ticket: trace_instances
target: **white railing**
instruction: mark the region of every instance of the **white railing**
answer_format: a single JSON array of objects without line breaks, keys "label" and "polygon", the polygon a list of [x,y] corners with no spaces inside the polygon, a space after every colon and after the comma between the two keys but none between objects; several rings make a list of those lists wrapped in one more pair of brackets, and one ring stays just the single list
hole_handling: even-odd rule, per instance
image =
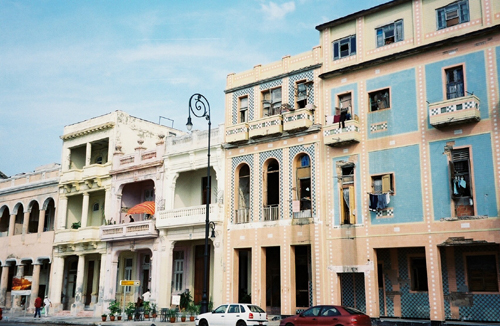
[{"label": "white railing", "polygon": [[140,221],[122,224],[100,226],[100,236],[102,240],[116,240],[129,238],[144,237],[154,237],[158,235],[155,226],[154,220],[147,220],[143,221]]},{"label": "white railing", "polygon": [[235,224],[248,223],[249,221],[249,209],[247,208],[243,208],[245,209],[239,209],[235,210]]},{"label": "white railing", "polygon": [[278,220],[279,218],[279,205],[270,205],[268,206],[264,206],[263,209],[264,220],[267,221],[271,221]]},{"label": "white railing", "polygon": [[[197,205],[199,206],[194,206],[169,210],[160,211],[156,213],[157,219],[157,227],[166,227],[173,226],[190,225],[201,224],[205,223],[206,215],[206,205]],[[222,207],[218,204],[209,204],[209,217],[210,221],[219,222],[223,221],[222,211]]]},{"label": "white railing", "polygon": [[308,210],[302,210],[299,212],[294,212],[293,214],[293,218],[308,218],[312,217],[312,213],[311,209],[306,209]]}]

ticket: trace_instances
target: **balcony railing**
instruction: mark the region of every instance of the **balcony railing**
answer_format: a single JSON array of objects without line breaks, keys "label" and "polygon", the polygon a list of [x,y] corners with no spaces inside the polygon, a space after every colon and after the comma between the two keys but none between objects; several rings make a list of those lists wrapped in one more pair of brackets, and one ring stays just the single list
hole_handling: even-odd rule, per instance
[{"label": "balcony railing", "polygon": [[237,224],[248,223],[249,221],[249,209],[247,208],[243,208],[245,209],[239,209],[235,210],[235,219],[234,223]]},{"label": "balcony railing", "polygon": [[147,238],[153,238],[158,237],[158,232],[155,228],[155,220],[144,220],[146,221],[141,221],[122,224],[100,226],[100,237],[102,241],[115,241],[128,239]]},{"label": "balcony railing", "polygon": [[312,217],[312,213],[311,209],[306,209],[308,210],[302,210],[298,212],[294,212],[293,214],[293,218],[310,218]]},{"label": "balcony railing", "polygon": [[255,138],[262,137],[275,134],[281,134],[283,131],[283,120],[282,115],[277,114],[277,115],[268,116],[260,119],[249,122],[249,138]]},{"label": "balcony railing", "polygon": [[[189,207],[176,209],[160,211],[156,213],[157,217],[156,223],[158,228],[174,227],[196,225],[200,225],[205,223],[206,215],[206,205],[200,205]],[[223,210],[221,205],[217,204],[209,204],[209,220],[215,222],[223,222]]]},{"label": "balcony railing", "polygon": [[461,97],[433,103],[429,104],[429,117],[431,125],[437,128],[450,125],[464,123],[474,123],[480,121],[480,99],[474,95],[469,95],[467,96]]},{"label": "balcony railing", "polygon": [[98,226],[93,227],[88,227],[76,229],[60,229],[55,231],[54,242],[55,244],[62,243],[70,243],[82,241],[83,238],[86,241],[99,241],[100,239],[99,231],[100,231]]},{"label": "balcony railing", "polygon": [[359,126],[359,119],[357,115],[354,115],[354,119],[345,121],[344,123],[345,129],[337,122],[327,125],[323,126],[324,141],[326,145],[335,146],[342,146],[351,143],[356,142],[360,142],[361,136]]},{"label": "balcony railing", "polygon": [[278,220],[279,218],[279,205],[268,205],[270,206],[265,206],[263,207],[263,211],[264,221],[271,221]]},{"label": "balcony railing", "polygon": [[247,123],[240,123],[240,124],[229,126],[226,129],[226,142],[229,143],[236,143],[241,141],[245,141],[249,139],[249,128]]},{"label": "balcony railing", "polygon": [[310,109],[300,109],[299,110],[291,111],[283,113],[283,130],[288,132],[293,131],[298,131],[306,129],[310,127],[313,123],[313,115]]}]

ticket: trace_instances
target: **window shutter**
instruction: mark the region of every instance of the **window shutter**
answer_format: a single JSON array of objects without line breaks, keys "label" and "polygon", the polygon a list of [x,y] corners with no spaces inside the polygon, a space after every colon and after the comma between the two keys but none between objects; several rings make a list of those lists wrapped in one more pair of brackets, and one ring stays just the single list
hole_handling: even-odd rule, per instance
[{"label": "window shutter", "polygon": [[467,161],[469,172],[469,181],[468,179],[469,184],[468,184],[470,191],[470,198],[473,199],[473,185],[472,178],[473,174],[471,169],[470,158]]},{"label": "window shutter", "polygon": [[343,188],[340,188],[340,200],[339,204],[340,208],[340,225],[345,224],[344,221],[345,212],[344,209],[344,201]]},{"label": "window shutter", "polygon": [[356,218],[354,214],[353,213],[355,210],[355,201],[354,186],[349,186],[349,210],[350,216],[349,214],[350,224],[355,224],[356,222]]},{"label": "window shutter", "polygon": [[438,29],[442,29],[446,28],[446,24],[445,9],[443,8],[436,10],[437,16],[437,21]]},{"label": "window shutter", "polygon": [[449,173],[450,183],[449,181],[450,187],[450,192],[452,200],[454,197],[455,199],[454,188],[455,168],[452,161],[449,161]]},{"label": "window shutter", "polygon": [[463,1],[459,3],[459,7],[460,23],[468,22],[469,20],[469,16],[468,1]]},{"label": "window shutter", "polygon": [[391,188],[390,175],[388,174],[382,176],[382,193],[387,193],[391,191],[392,190]]},{"label": "window shutter", "polygon": [[334,42],[333,47],[334,56],[334,60],[340,59],[339,58],[339,42]]},{"label": "window shutter", "polygon": [[381,27],[379,30],[378,28],[376,32],[377,42],[377,47],[382,47],[384,44],[383,30]]},{"label": "window shutter", "polygon": [[351,55],[356,53],[356,38],[354,34],[352,37],[351,35],[350,54]]},{"label": "window shutter", "polygon": [[403,41],[404,37],[403,36],[403,22],[402,20],[395,22],[395,42]]}]

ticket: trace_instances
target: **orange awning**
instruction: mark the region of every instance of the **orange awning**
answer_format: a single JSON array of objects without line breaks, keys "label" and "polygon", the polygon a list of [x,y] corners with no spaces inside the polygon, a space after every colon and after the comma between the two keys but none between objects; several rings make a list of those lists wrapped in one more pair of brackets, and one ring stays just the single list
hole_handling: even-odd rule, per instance
[{"label": "orange awning", "polygon": [[127,214],[144,214],[142,213],[153,215],[155,214],[155,202],[153,201],[148,201],[136,205],[131,208],[127,211]]}]

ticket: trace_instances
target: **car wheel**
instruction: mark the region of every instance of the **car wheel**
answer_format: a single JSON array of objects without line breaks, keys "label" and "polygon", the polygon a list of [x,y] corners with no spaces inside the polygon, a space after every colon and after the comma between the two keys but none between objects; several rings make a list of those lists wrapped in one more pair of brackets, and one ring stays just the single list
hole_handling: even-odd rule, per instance
[{"label": "car wheel", "polygon": [[236,324],[236,326],[246,326],[246,323],[245,322],[240,320],[240,322],[239,320]]},{"label": "car wheel", "polygon": [[286,326],[295,326],[291,323],[287,323]]},{"label": "car wheel", "polygon": [[203,319],[199,321],[199,326],[208,326],[208,324],[206,320],[204,319]]}]

